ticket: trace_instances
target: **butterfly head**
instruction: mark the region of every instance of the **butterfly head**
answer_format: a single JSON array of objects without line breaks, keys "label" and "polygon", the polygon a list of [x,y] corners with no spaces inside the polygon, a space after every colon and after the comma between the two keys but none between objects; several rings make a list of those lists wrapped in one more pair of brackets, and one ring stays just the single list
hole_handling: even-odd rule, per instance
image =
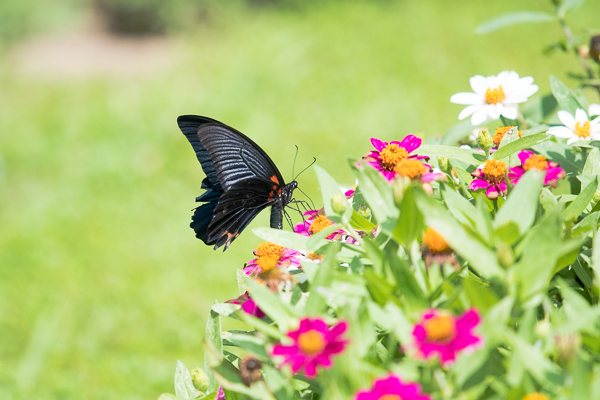
[{"label": "butterfly head", "polygon": [[298,187],[298,183],[295,180],[285,185],[283,188],[281,196],[282,198],[283,204],[288,204],[291,200],[293,195],[293,191]]}]

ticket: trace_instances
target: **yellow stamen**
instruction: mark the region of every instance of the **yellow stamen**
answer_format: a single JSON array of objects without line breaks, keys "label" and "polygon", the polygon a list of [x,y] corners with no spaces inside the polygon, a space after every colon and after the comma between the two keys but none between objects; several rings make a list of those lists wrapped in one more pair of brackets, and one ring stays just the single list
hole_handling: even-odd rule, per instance
[{"label": "yellow stamen", "polygon": [[496,88],[488,88],[485,93],[485,102],[488,104],[495,104],[500,103],[505,100],[506,96],[501,85],[500,85]]},{"label": "yellow stamen", "polygon": [[321,333],[313,329],[300,334],[297,340],[300,351],[305,354],[310,355],[315,355],[321,353],[324,349],[326,344],[325,339]]},{"label": "yellow stamen", "polygon": [[444,238],[436,231],[432,228],[427,228],[423,235],[423,244],[433,253],[442,253],[448,251],[450,248],[448,244]]},{"label": "yellow stamen", "polygon": [[378,400],[404,400],[398,395],[391,394],[388,394],[378,397]]},{"label": "yellow stamen", "polygon": [[521,399],[523,400],[549,400],[548,396],[547,396],[544,394],[537,392],[532,393],[528,394]]},{"label": "yellow stamen", "polygon": [[255,256],[257,257],[256,261],[259,266],[262,270],[262,272],[266,272],[275,269],[280,259],[284,253],[284,247],[268,242],[264,242],[259,244],[254,252]]},{"label": "yellow stamen", "polygon": [[394,170],[399,176],[403,176],[412,179],[418,178],[426,172],[427,172],[427,169],[423,163],[416,159],[407,158],[400,161],[397,164],[394,168]]},{"label": "yellow stamen", "polygon": [[505,162],[497,160],[486,160],[483,169],[481,171],[487,181],[493,184],[497,184],[504,181],[507,170],[507,166]]},{"label": "yellow stamen", "polygon": [[408,157],[408,152],[402,147],[397,144],[389,143],[380,153],[380,158],[383,168],[389,171],[392,171],[398,162]]},{"label": "yellow stamen", "polygon": [[333,222],[326,217],[322,215],[317,215],[316,217],[311,224],[309,228],[310,233],[313,234],[317,233],[321,231],[329,226],[333,224]]},{"label": "yellow stamen", "polygon": [[423,322],[426,333],[427,340],[431,342],[445,343],[450,341],[456,336],[456,331],[455,320],[451,315],[439,314]]},{"label": "yellow stamen", "polygon": [[535,169],[540,170],[546,170],[548,167],[548,163],[546,158],[542,155],[536,155],[534,154],[529,157],[525,162],[523,166],[525,170]]},{"label": "yellow stamen", "polygon": [[[498,147],[504,137],[511,129],[515,128],[515,126],[504,126],[497,128],[493,138],[493,142],[496,147]],[[523,137],[522,136],[522,131],[519,130],[518,133],[519,138]]]},{"label": "yellow stamen", "polygon": [[576,122],[575,127],[575,135],[576,135],[581,138],[586,138],[590,137],[591,133],[590,130],[590,121],[585,121],[581,126],[580,122]]}]

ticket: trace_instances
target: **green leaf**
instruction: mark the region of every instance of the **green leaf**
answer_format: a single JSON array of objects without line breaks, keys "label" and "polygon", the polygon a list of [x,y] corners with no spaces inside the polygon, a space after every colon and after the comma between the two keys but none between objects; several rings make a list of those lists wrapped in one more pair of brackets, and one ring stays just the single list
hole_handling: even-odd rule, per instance
[{"label": "green leaf", "polygon": [[442,139],[442,144],[447,145],[453,145],[457,144],[462,141],[469,136],[472,131],[474,127],[471,123],[470,119],[467,119],[450,128],[444,135]]},{"label": "green leaf", "polygon": [[528,343],[518,335],[510,334],[507,338],[514,345],[513,353],[519,360],[526,370],[542,384],[550,384],[551,382],[548,377],[559,372],[559,368],[547,358],[544,355],[539,348]]},{"label": "green leaf", "polygon": [[174,379],[174,385],[175,393],[177,397],[183,400],[191,400],[202,394],[194,386],[192,380],[191,374],[183,362],[178,360],[176,364],[176,367]]},{"label": "green leaf", "polygon": [[480,235],[483,240],[487,242],[491,242],[491,221],[489,212],[482,210],[481,207],[475,207],[455,190],[448,187],[443,187],[443,198],[449,210],[461,224],[472,226],[476,232]]},{"label": "green leaf", "polygon": [[561,109],[569,112],[572,114],[574,114],[577,108],[584,108],[580,103],[576,95],[561,81],[557,78],[551,75],[550,82],[551,90]]},{"label": "green leaf", "polygon": [[592,259],[591,266],[594,272],[595,278],[595,285],[600,287],[600,229],[594,233],[593,239],[592,252]]},{"label": "green leaf", "polygon": [[327,305],[327,300],[323,293],[328,293],[329,287],[333,279],[334,271],[337,264],[336,255],[339,251],[341,246],[339,242],[334,242],[329,245],[323,260],[318,266],[312,280],[309,281],[310,285],[307,302],[303,313],[310,316],[316,316],[321,314],[325,309]]},{"label": "green leaf", "polygon": [[482,163],[484,159],[483,156],[476,153],[472,150],[446,145],[424,145],[419,148],[419,154],[426,155],[433,157],[446,157],[452,160],[457,160],[470,165],[478,165]]},{"label": "green leaf", "polygon": [[598,186],[598,181],[594,180],[587,185],[581,192],[569,205],[562,213],[562,217],[567,221],[575,220],[577,218],[583,213],[593,198]]},{"label": "green leaf", "polygon": [[238,347],[252,353],[258,357],[265,359],[269,357],[269,355],[265,349],[265,342],[260,336],[256,335],[248,334],[244,333],[224,332],[222,336],[223,338],[223,346],[231,346]]},{"label": "green leaf", "polygon": [[589,151],[582,173],[577,177],[581,182],[582,186],[588,185],[591,181],[596,180],[599,175],[600,177],[600,149],[594,147]]},{"label": "green leaf", "polygon": [[497,213],[494,223],[495,227],[499,228],[507,224],[514,223],[519,229],[519,233],[522,234],[534,223],[539,202],[539,196],[543,186],[544,174],[540,171],[534,170],[530,170],[522,177],[509,195],[507,200]]},{"label": "green leaf", "polygon": [[278,296],[272,292],[266,287],[258,283],[251,278],[240,272],[240,279],[247,287],[252,298],[262,311],[272,319],[279,327],[283,331],[288,330],[295,322],[297,318],[292,308]]},{"label": "green leaf", "polygon": [[325,211],[325,215],[329,217],[339,214],[333,207],[333,202],[338,203],[340,208],[346,209],[342,218],[343,222],[347,222],[350,218],[352,211],[352,205],[346,197],[335,180],[322,168],[317,165],[314,165],[315,171],[319,184],[322,196],[323,206]]},{"label": "green leaf", "polygon": [[507,144],[502,146],[493,154],[492,158],[498,160],[503,159],[521,150],[526,149],[550,139],[550,138],[545,132],[527,136],[523,136],[522,138],[515,140]]},{"label": "green leaf", "polygon": [[399,288],[401,299],[400,297],[401,302],[405,302],[409,307],[416,309],[421,309],[427,307],[427,298],[421,287],[415,278],[414,273],[410,270],[410,265],[407,259],[403,257],[399,257],[397,253],[398,247],[391,247],[386,247],[385,255],[385,259],[389,264],[392,275],[396,281],[396,287]]},{"label": "green leaf", "polygon": [[[552,94],[548,94],[546,95],[529,100],[523,107],[523,114],[525,119],[532,125],[537,125],[541,122],[544,121],[557,110],[558,104],[556,100]],[[546,127],[542,126],[540,131],[547,131]],[[526,135],[529,131],[525,130],[522,134]],[[539,126],[534,126],[533,130]]]},{"label": "green leaf", "polygon": [[395,240],[397,240],[401,245],[407,246],[416,239],[418,235],[424,230],[423,222],[423,218],[415,202],[413,186],[405,191],[402,201],[399,207],[400,213],[397,223],[392,233]]},{"label": "green leaf", "polygon": [[305,251],[309,249],[309,243],[308,245],[309,238],[305,236],[293,232],[271,228],[260,227],[252,229],[254,234],[262,239],[290,249],[301,250]]},{"label": "green leaf", "polygon": [[584,4],[585,0],[562,0],[559,7],[558,8],[557,13],[561,18],[565,16],[568,12],[574,10],[578,8],[582,5]]},{"label": "green leaf", "polygon": [[481,24],[476,28],[475,32],[478,34],[486,34],[497,30],[503,28],[518,24],[531,23],[538,23],[554,21],[555,17],[552,15],[547,13],[534,11],[522,11],[518,12],[513,12],[500,15]]},{"label": "green leaf", "polygon": [[369,206],[375,218],[380,224],[390,218],[395,219],[398,214],[397,208],[394,204],[393,196],[390,184],[385,179],[376,169],[366,164],[364,167],[358,169],[358,176],[359,186],[362,194]]},{"label": "green leaf", "polygon": [[447,210],[426,194],[418,192],[417,203],[423,214],[427,225],[435,229],[449,244],[452,249],[471,264],[474,269],[487,278],[502,275],[503,271],[498,262],[495,252],[483,244],[455,220]]}]

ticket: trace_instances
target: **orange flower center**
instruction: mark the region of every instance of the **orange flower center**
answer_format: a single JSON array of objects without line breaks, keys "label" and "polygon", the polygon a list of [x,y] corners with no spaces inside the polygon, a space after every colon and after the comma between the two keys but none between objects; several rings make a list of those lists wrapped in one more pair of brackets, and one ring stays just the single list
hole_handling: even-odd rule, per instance
[{"label": "orange flower center", "polygon": [[455,320],[451,315],[439,314],[425,321],[424,326],[426,332],[427,340],[431,342],[445,343],[450,341],[456,336],[456,331]]},{"label": "orange flower center", "polygon": [[377,399],[380,400],[404,400],[399,395],[391,394],[387,394],[382,396],[381,396]]},{"label": "orange flower center", "polygon": [[325,348],[326,343],[325,339],[321,333],[315,330],[309,330],[299,335],[297,340],[298,346],[301,352],[307,355],[315,355],[321,353]]},{"label": "orange flower center", "polygon": [[263,242],[258,245],[254,253],[257,258],[257,263],[264,273],[275,269],[280,259],[284,253],[284,247],[268,242]]},{"label": "orange flower center", "polygon": [[589,121],[585,121],[581,126],[580,122],[576,122],[575,127],[575,135],[576,135],[581,138],[586,138],[590,137],[591,134],[590,129],[590,123]]},{"label": "orange flower center", "polygon": [[507,170],[507,166],[505,162],[497,160],[486,160],[483,168],[482,172],[485,177],[487,181],[493,184],[497,184],[503,181],[505,177]]},{"label": "orange flower center", "polygon": [[[493,138],[493,142],[496,147],[498,147],[504,137],[511,129],[515,128],[515,126],[504,126],[497,128]],[[523,137],[522,136],[522,131],[519,130],[518,133],[519,138]]]},{"label": "orange flower center", "polygon": [[400,176],[406,177],[410,179],[414,179],[419,177],[425,173],[427,169],[423,163],[416,159],[407,158],[407,159],[400,160],[394,168],[394,171]]},{"label": "orange flower center", "polygon": [[392,143],[387,145],[380,153],[380,158],[382,166],[388,171],[392,171],[399,161],[408,158],[408,152],[402,147],[397,144]]},{"label": "orange flower center", "polygon": [[438,232],[431,228],[427,228],[423,236],[423,244],[433,253],[442,253],[449,250],[450,248],[448,244],[442,236]]},{"label": "orange flower center", "polygon": [[549,400],[548,396],[547,396],[544,394],[537,392],[533,392],[535,393],[526,394],[528,395],[524,396],[522,400]]},{"label": "orange flower center", "polygon": [[547,160],[544,156],[540,155],[531,155],[525,162],[523,166],[525,170],[535,169],[540,170],[546,170],[548,166],[548,164]]},{"label": "orange flower center", "polygon": [[493,88],[488,88],[485,93],[485,102],[488,104],[495,104],[500,103],[505,100],[506,96],[501,85],[497,86],[499,87]]},{"label": "orange flower center", "polygon": [[313,234],[317,233],[321,231],[329,226],[333,224],[333,222],[326,217],[322,215],[317,215],[316,217],[311,224],[309,228],[309,231]]}]

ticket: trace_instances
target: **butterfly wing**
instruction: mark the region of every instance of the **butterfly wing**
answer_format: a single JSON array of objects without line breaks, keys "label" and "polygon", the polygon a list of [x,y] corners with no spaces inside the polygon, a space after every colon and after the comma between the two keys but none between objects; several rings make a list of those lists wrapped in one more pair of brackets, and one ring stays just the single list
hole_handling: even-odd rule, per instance
[{"label": "butterfly wing", "polygon": [[228,246],[260,211],[274,202],[284,184],[283,178],[271,159],[256,143],[240,132],[218,121],[205,117],[189,115],[178,117],[178,125],[192,146],[203,169],[207,176],[202,183],[202,188],[208,190],[195,200],[206,203],[196,209],[192,219],[191,227],[195,230],[196,236],[209,245],[214,244],[216,249],[222,245]]}]

